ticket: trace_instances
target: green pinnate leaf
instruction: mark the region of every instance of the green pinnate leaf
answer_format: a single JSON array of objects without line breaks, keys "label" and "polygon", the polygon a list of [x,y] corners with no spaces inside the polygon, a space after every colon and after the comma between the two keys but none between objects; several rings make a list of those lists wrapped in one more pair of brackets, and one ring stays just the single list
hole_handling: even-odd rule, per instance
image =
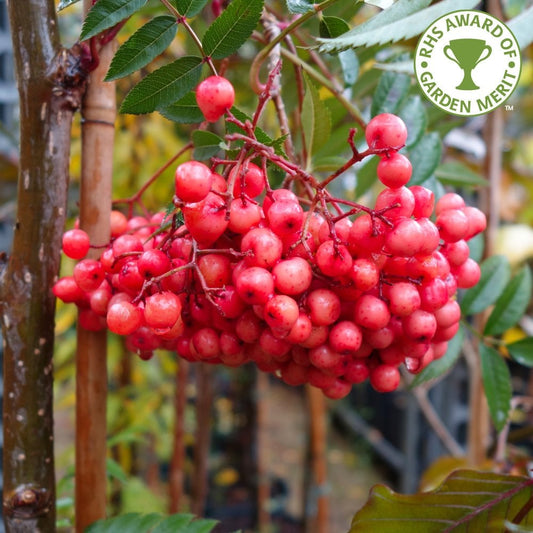
[{"label": "green pinnate leaf", "polygon": [[57,7],[57,10],[60,11],[80,1],[81,0],[60,0]]},{"label": "green pinnate leaf", "polygon": [[177,22],[172,16],[160,16],[151,20],[134,33],[125,43],[120,46],[112,60],[109,70],[106,76],[106,81],[114,80],[128,75],[145,66],[166,49],[175,37],[177,29]]},{"label": "green pinnate leaf", "polygon": [[206,5],[208,0],[173,0],[174,3],[179,13],[183,16],[192,17],[198,14]]},{"label": "green pinnate leaf", "polygon": [[525,312],[531,300],[532,285],[531,272],[530,268],[526,265],[512,278],[497,301],[486,323],[484,330],[484,335],[498,335],[504,333],[506,330],[515,325]]},{"label": "green pinnate leaf", "polygon": [[192,137],[194,145],[194,151],[193,156],[195,160],[203,161],[208,159],[218,153],[221,149],[225,149],[226,147],[222,138],[215,134],[209,131],[199,130],[193,131]]},{"label": "green pinnate leaf", "polygon": [[188,124],[195,123],[199,123],[203,121],[204,117],[196,102],[195,96],[193,92],[190,92],[176,102],[168,106],[158,108],[158,112],[166,118],[174,122]]},{"label": "green pinnate leaf", "polygon": [[123,102],[120,111],[124,113],[140,114],[153,112],[158,109],[167,107],[177,101],[197,85],[201,74],[202,66],[201,58],[194,56],[186,56],[164,66],[149,74],[135,86],[130,91]]},{"label": "green pinnate leaf", "polygon": [[[346,50],[338,53],[338,57],[343,73],[344,82],[346,87],[353,85],[357,79],[359,71],[359,60],[356,54],[353,50]],[[346,21],[338,17],[332,16],[325,16],[320,20],[319,27],[319,32],[321,37],[328,38],[334,38],[350,30]]]},{"label": "green pinnate leaf", "polygon": [[245,41],[249,38],[259,21],[263,7],[264,0],[234,0],[211,25],[207,30],[202,40],[202,44],[206,55],[214,59],[222,59],[236,52]]},{"label": "green pinnate leaf", "polygon": [[413,170],[409,185],[417,185],[421,184],[431,177],[438,165],[440,161],[442,153],[442,143],[439,136],[435,131],[423,136],[419,142],[413,146],[409,152],[409,158],[411,162]]},{"label": "green pinnate leaf", "polygon": [[88,13],[83,24],[80,37],[81,42],[86,40],[115,25],[136,12],[144,6],[147,0],[98,0],[92,7]]},{"label": "green pinnate leaf", "polygon": [[507,349],[514,360],[523,365],[529,367],[533,367],[533,337],[527,337],[525,338],[506,345]]},{"label": "green pinnate leaf", "polygon": [[448,372],[454,365],[458,359],[460,354],[464,338],[464,331],[461,326],[458,332],[449,342],[447,351],[442,357],[433,362],[416,375],[410,385],[411,388],[421,385],[421,384],[438,378]]},{"label": "green pinnate leaf", "polygon": [[286,0],[287,7],[290,13],[297,14],[304,14],[308,12],[314,11],[313,2],[306,0]]},{"label": "green pinnate leaf", "polygon": [[493,348],[481,343],[480,348],[481,367],[483,384],[492,420],[497,431],[501,431],[507,421],[510,408],[510,403],[512,394],[511,377],[507,364],[499,352]]},{"label": "green pinnate leaf", "polygon": [[308,163],[310,163],[312,155],[319,150],[324,143],[329,139],[331,131],[331,120],[329,112],[325,104],[321,99],[317,89],[307,76],[305,76],[306,82],[306,91],[303,102],[302,125],[306,140],[308,157]]},{"label": "green pinnate leaf", "polygon": [[419,95],[414,95],[407,98],[399,110],[398,115],[405,122],[408,132],[408,136],[406,142],[406,148],[410,148],[420,141],[426,129],[428,121],[426,110]]},{"label": "green pinnate leaf", "polygon": [[407,97],[411,83],[411,77],[405,74],[398,74],[394,72],[384,72],[380,79],[373,98],[371,108],[371,114],[373,117],[381,113],[396,113]]},{"label": "green pinnate leaf", "polygon": [[494,303],[501,295],[510,278],[510,267],[508,259],[504,256],[500,255],[495,255],[486,259],[481,265],[481,275],[480,280],[477,285],[467,290],[461,302],[461,307],[463,314],[468,315],[478,313],[484,310]]},{"label": "green pinnate leaf", "polygon": [[[349,533],[390,533],[407,532],[411,533],[428,532],[477,532],[488,531],[487,524],[494,524],[492,531],[504,531],[503,523],[506,519],[512,521],[533,496],[532,488],[533,480],[529,477],[470,470],[456,470],[435,490],[416,494],[406,495],[396,493],[384,485],[378,485],[372,488],[366,505],[354,516]],[[529,516],[522,523],[531,523]]]},{"label": "green pinnate leaf", "polygon": [[349,32],[333,39],[319,39],[319,51],[328,53],[364,46],[389,43],[411,38],[425,31],[432,22],[450,12],[463,9],[471,9],[479,3],[475,0],[443,0],[429,7],[430,0],[399,0],[390,7],[368,21],[358,26]]},{"label": "green pinnate leaf", "polygon": [[487,180],[464,164],[457,161],[450,161],[439,165],[435,171],[435,174],[438,180],[445,185],[460,187],[469,185],[472,186],[487,186],[488,184]]},{"label": "green pinnate leaf", "polygon": [[173,515],[162,520],[150,533],[210,533],[218,523],[216,520],[208,519],[198,519],[194,520],[192,515],[186,514]]},{"label": "green pinnate leaf", "polygon": [[513,33],[521,49],[524,49],[533,42],[533,33],[531,29],[533,25],[533,5],[519,15],[507,22],[508,27]]}]

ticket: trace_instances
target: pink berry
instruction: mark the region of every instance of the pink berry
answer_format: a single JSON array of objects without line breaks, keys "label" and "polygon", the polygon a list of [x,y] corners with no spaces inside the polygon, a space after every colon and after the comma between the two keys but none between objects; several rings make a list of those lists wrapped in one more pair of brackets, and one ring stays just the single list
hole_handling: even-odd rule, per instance
[{"label": "pink berry", "polygon": [[367,143],[370,148],[379,150],[384,149],[399,149],[404,146],[407,139],[407,129],[404,122],[398,116],[388,113],[382,113],[371,119],[366,128],[365,135]]},{"label": "pink berry", "polygon": [[77,264],[74,268],[73,275],[78,285],[83,291],[88,292],[95,290],[100,286],[104,279],[105,273],[103,268],[100,262],[92,259],[84,259]]},{"label": "pink berry", "polygon": [[146,298],[145,304],[144,315],[145,320],[148,326],[155,328],[171,328],[181,316],[182,304],[178,296],[171,292],[165,291],[163,292],[154,294]]},{"label": "pink berry", "polygon": [[209,122],[215,122],[229,109],[233,106],[235,95],[234,89],[231,83],[226,79],[220,76],[210,76],[201,82],[196,89],[196,99],[198,106],[204,115],[205,119]]},{"label": "pink berry", "polygon": [[406,185],[411,177],[412,171],[411,163],[407,157],[397,152],[391,152],[382,157],[377,167],[377,175],[379,180],[386,186],[392,188],[397,188]]},{"label": "pink berry", "polygon": [[260,195],[263,191],[265,187],[266,178],[262,169],[254,163],[248,161],[239,166],[234,166],[231,170],[228,176],[228,183],[234,180],[233,193],[234,197],[240,197],[243,193],[250,198],[254,198]]},{"label": "pink berry", "polygon": [[177,197],[186,202],[198,202],[204,199],[210,191],[213,181],[213,175],[210,169],[203,163],[196,161],[189,161],[179,165],[176,169],[175,174],[175,190]]},{"label": "pink berry", "polygon": [[387,392],[392,392],[398,388],[400,381],[400,374],[398,369],[396,366],[388,364],[379,364],[370,371],[370,384],[376,391],[384,393]]},{"label": "pink berry", "polygon": [[139,307],[127,301],[119,301],[109,306],[106,319],[109,330],[120,335],[129,335],[139,328],[142,324],[142,312]]},{"label": "pink berry", "polygon": [[64,254],[73,259],[81,259],[85,257],[89,250],[90,246],[90,240],[88,234],[84,231],[80,229],[73,229],[65,232],[62,238],[62,247]]},{"label": "pink berry", "polygon": [[272,270],[276,289],[283,294],[292,295],[300,294],[310,287],[312,279],[312,270],[309,262],[302,258],[298,257],[288,258],[277,263]]}]

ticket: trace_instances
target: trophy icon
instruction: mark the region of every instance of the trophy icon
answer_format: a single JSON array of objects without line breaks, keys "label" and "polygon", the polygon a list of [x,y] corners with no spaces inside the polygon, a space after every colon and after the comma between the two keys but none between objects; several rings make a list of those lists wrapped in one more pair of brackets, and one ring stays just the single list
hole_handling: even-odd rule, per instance
[{"label": "trophy icon", "polygon": [[465,90],[475,90],[480,88],[473,81],[471,74],[475,67],[482,61],[488,58],[491,54],[492,50],[490,46],[486,44],[484,40],[480,39],[467,38],[451,40],[449,44],[445,46],[443,50],[446,57],[456,63],[464,71],[464,75],[463,79],[456,89]]}]

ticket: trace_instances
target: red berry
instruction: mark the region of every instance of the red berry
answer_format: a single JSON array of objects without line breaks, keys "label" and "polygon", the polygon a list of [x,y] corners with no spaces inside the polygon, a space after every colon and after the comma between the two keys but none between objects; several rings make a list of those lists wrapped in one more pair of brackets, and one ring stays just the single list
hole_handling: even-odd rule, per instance
[{"label": "red berry", "polygon": [[207,121],[211,122],[215,122],[229,109],[233,106],[235,95],[234,89],[231,83],[226,79],[220,76],[210,76],[201,82],[196,89],[196,100],[199,107]]},{"label": "red berry", "polygon": [[366,128],[365,135],[368,146],[372,149],[380,150],[383,149],[399,149],[404,146],[407,139],[407,129],[404,122],[398,116],[388,113],[382,113],[371,119]]},{"label": "red berry", "polygon": [[175,174],[175,190],[177,197],[186,202],[198,202],[204,199],[210,191],[213,181],[213,175],[210,169],[203,163],[196,161],[189,161],[179,165],[176,169]]},{"label": "red berry", "polygon": [[88,292],[95,290],[100,286],[104,279],[105,273],[103,267],[99,261],[88,259],[84,259],[77,264],[74,268],[73,275],[78,285],[83,291]]},{"label": "red berry", "polygon": [[231,170],[228,176],[228,180],[230,183],[234,179],[233,193],[234,197],[238,197],[244,194],[250,198],[254,198],[262,193],[265,187],[265,183],[266,179],[263,170],[255,164],[249,161],[248,161],[240,166],[234,166]]},{"label": "red berry", "polygon": [[155,328],[171,328],[181,315],[182,304],[178,296],[171,292],[165,291],[147,297],[145,302],[144,315],[145,320],[148,326]]},{"label": "red berry", "polygon": [[140,327],[142,323],[142,312],[139,307],[127,301],[119,301],[109,306],[106,319],[109,330],[120,335],[128,335],[132,333]]},{"label": "red berry", "polygon": [[65,232],[62,238],[62,244],[63,252],[69,257],[73,259],[81,259],[85,257],[90,247],[90,240],[88,234],[84,231],[80,229],[73,229]]},{"label": "red berry", "polygon": [[396,390],[400,382],[400,374],[398,369],[396,366],[388,364],[379,364],[370,371],[370,384],[376,391],[384,393]]},{"label": "red berry", "polygon": [[276,289],[283,294],[292,295],[300,294],[310,287],[312,279],[312,270],[309,262],[302,258],[298,257],[294,257],[281,261],[275,265],[272,271]]},{"label": "red berry", "polygon": [[391,152],[382,157],[377,167],[377,175],[379,180],[386,186],[392,188],[397,188],[406,185],[411,177],[412,171],[411,163],[407,157],[397,152]]}]

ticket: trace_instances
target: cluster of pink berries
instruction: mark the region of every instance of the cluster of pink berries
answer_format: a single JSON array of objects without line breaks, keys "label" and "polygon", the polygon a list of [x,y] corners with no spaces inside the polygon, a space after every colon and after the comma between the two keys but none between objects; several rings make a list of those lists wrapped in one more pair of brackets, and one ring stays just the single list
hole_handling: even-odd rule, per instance
[{"label": "cluster of pink berries", "polygon": [[355,218],[328,212],[318,201],[311,210],[304,210],[298,197],[289,189],[270,189],[263,169],[247,159],[229,164],[222,176],[199,161],[188,161],[176,169],[174,205],[184,220],[162,214],[128,219],[118,211],[111,214],[112,239],[98,260],[83,259],[91,246],[86,233],[78,229],[65,232],[62,249],[69,257],[79,259],[72,276],[59,279],[53,290],[61,300],[79,305],[81,327],[94,330],[106,328],[126,338],[129,349],[148,360],[157,348],[172,350],[185,359],[236,366],[253,360],[261,370],[274,373],[291,386],[309,383],[322,389],[329,398],[340,398],[348,394],[353,384],[368,380],[377,391],[388,392],[398,388],[401,363],[413,374],[444,354],[459,325],[460,309],[455,297],[457,289],[475,286],[481,274],[478,264],[470,258],[467,241],[486,227],[485,215],[454,193],[446,194],[435,203],[433,192],[421,186],[406,186],[412,172],[408,159],[397,151],[405,144],[407,132],[400,118],[386,113],[371,120],[366,130],[367,145],[381,156],[377,176],[387,187],[378,195],[374,209],[361,208]]}]

